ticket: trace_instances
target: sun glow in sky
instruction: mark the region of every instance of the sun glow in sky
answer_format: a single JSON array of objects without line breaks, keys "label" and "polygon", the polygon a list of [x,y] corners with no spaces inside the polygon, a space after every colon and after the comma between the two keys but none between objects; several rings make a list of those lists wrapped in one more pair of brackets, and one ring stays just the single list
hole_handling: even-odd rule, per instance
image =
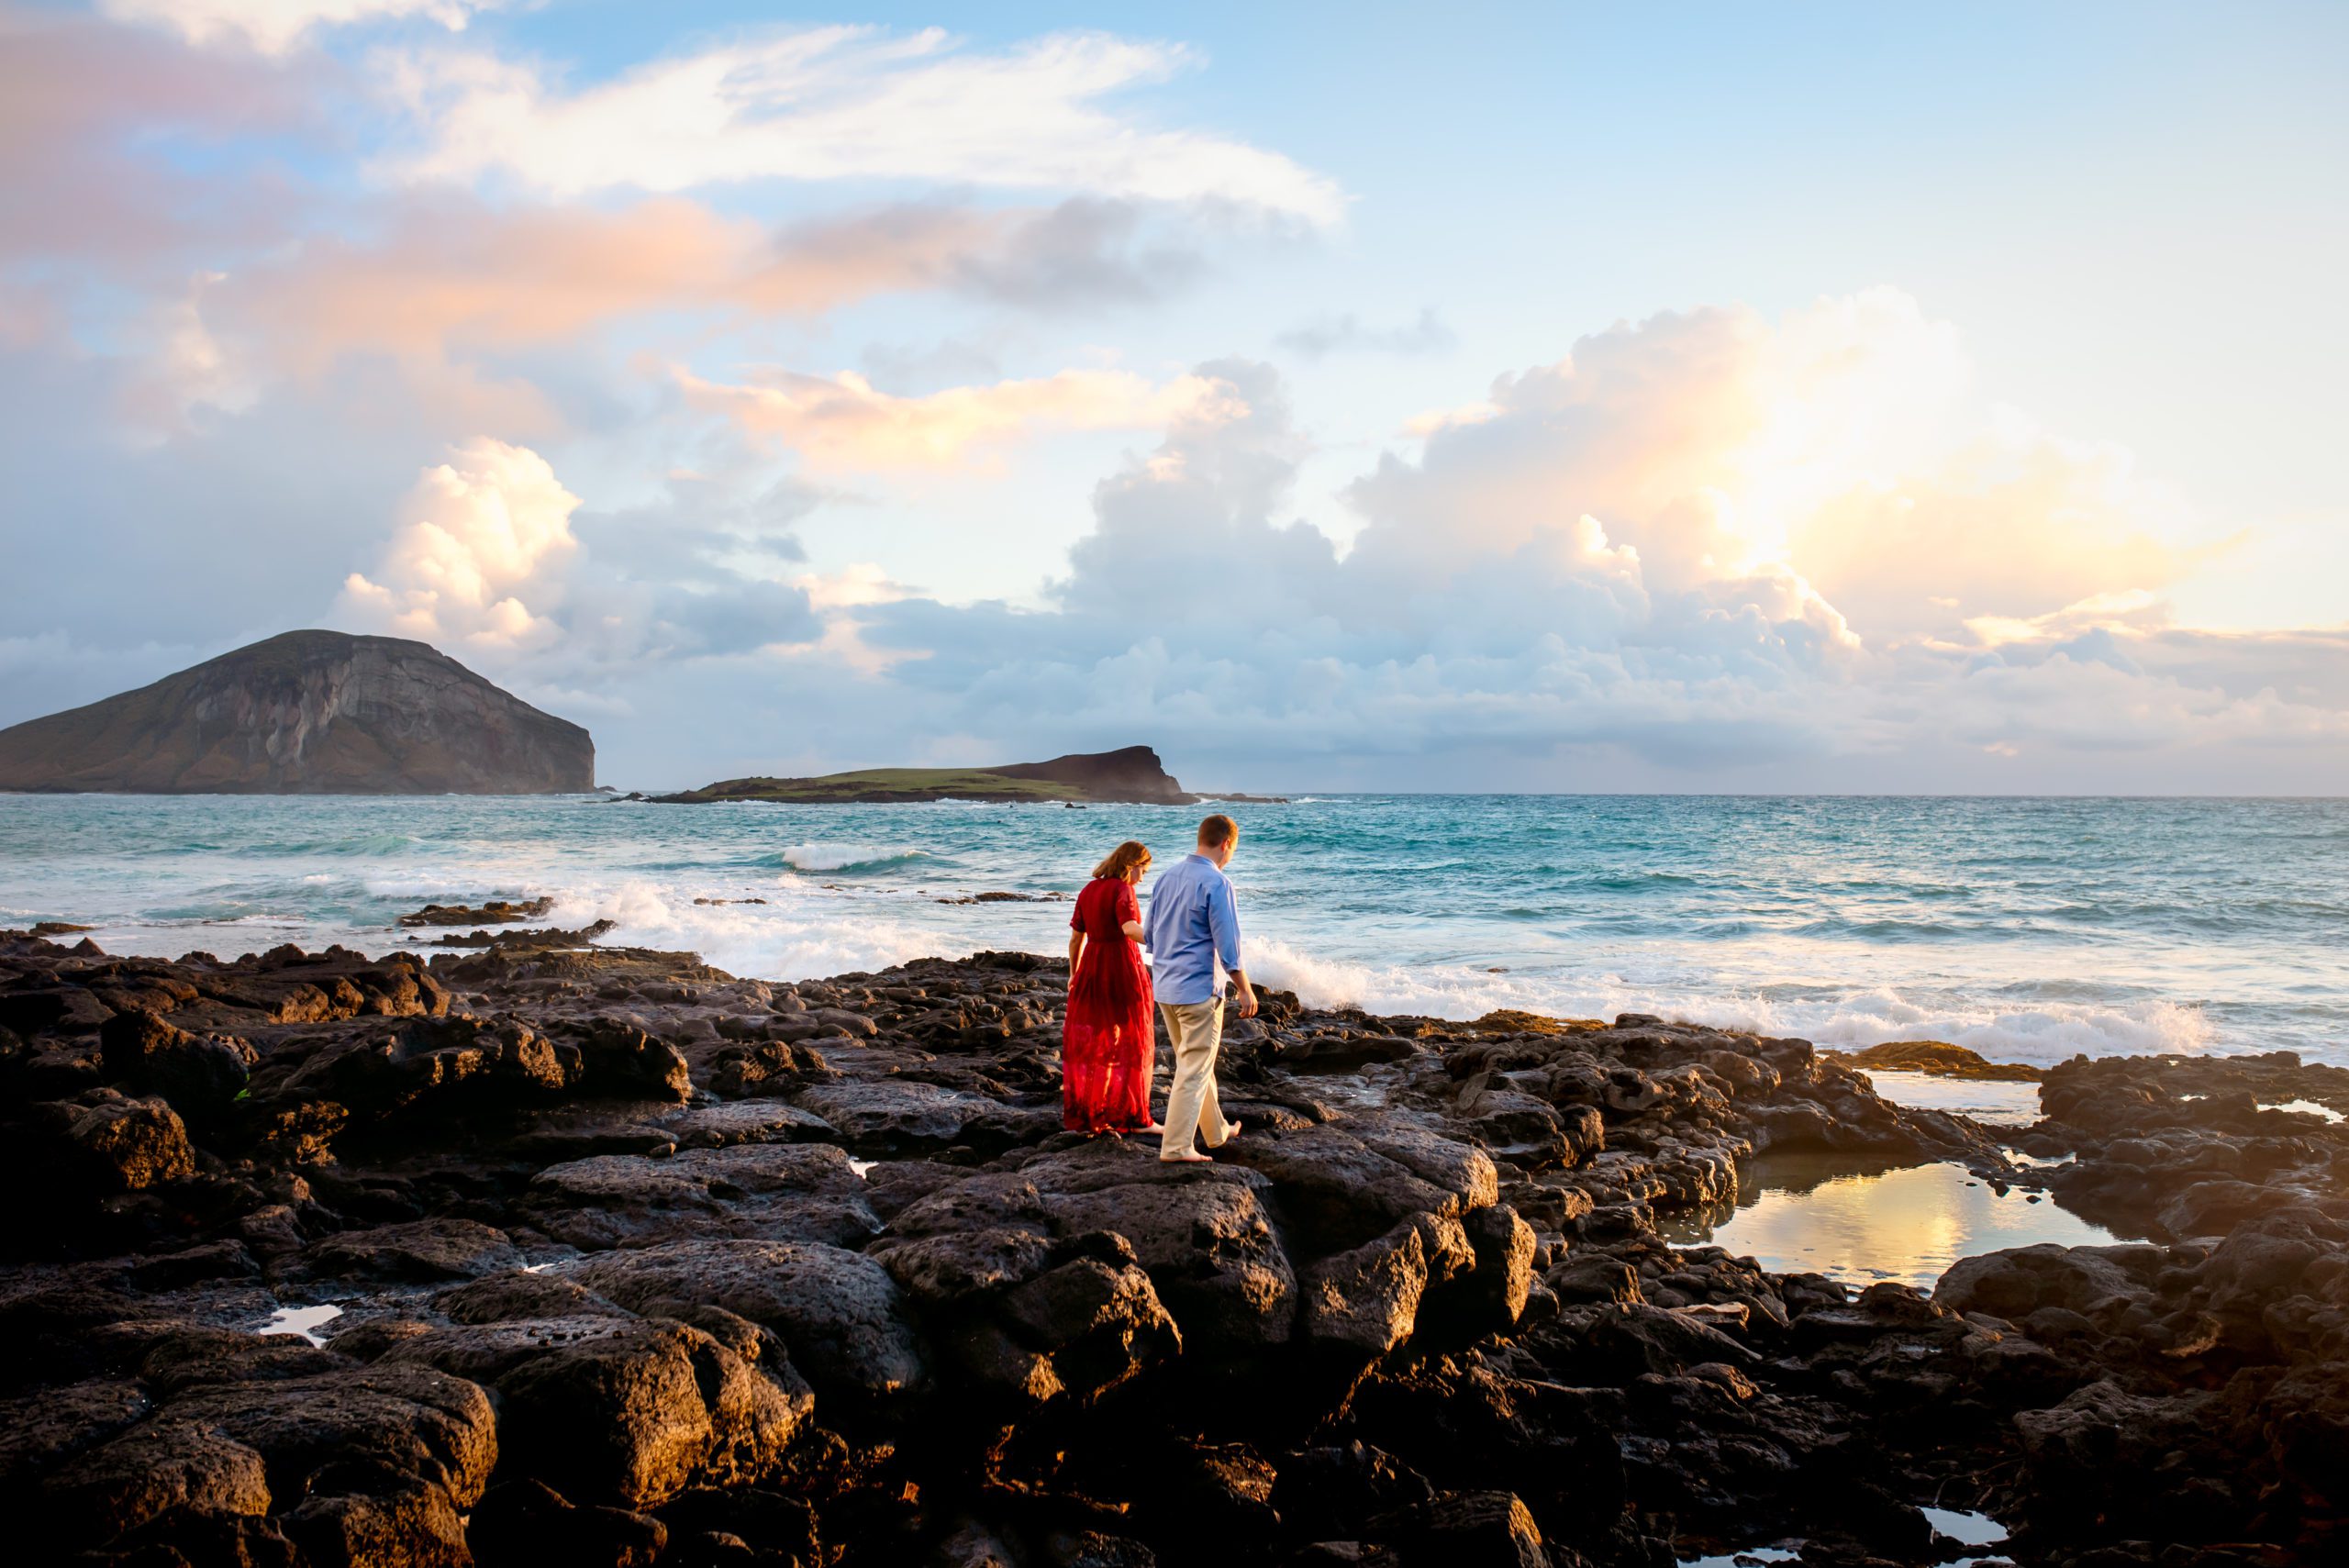
[{"label": "sun glow in sky", "polygon": [[2349,264],[2349,13],[2332,6],[1508,7],[940,6],[784,19],[761,6],[573,0],[0,0],[0,422],[9,617],[0,628],[0,724],[96,698],[277,630],[315,624],[420,637],[596,734],[607,776],[624,786],[884,762],[969,762],[1149,741],[1187,779],[1263,788],[2341,792],[2349,780],[2349,503],[2340,473]]}]

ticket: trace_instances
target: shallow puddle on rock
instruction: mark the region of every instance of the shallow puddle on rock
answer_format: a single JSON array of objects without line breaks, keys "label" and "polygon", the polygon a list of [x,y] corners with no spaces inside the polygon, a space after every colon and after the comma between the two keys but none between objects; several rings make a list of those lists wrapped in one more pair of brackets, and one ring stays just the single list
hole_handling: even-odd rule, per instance
[{"label": "shallow puddle on rock", "polygon": [[869,1172],[879,1162],[862,1160],[851,1156],[848,1162],[854,1175],[860,1179],[867,1178]]},{"label": "shallow puddle on rock", "polygon": [[2272,1110],[2313,1115],[2334,1124],[2341,1124],[2346,1119],[2342,1112],[2317,1102],[2302,1098],[2273,1103],[2263,1102],[2256,1105],[2258,1110]]},{"label": "shallow puddle on rock", "polygon": [[1946,1509],[1928,1507],[1920,1510],[1937,1534],[1962,1546],[1985,1546],[1999,1544],[2007,1539],[2008,1530],[1988,1516],[1976,1511]]},{"label": "shallow puddle on rock", "polygon": [[260,1334],[293,1334],[300,1336],[315,1346],[323,1347],[327,1341],[319,1330],[327,1324],[342,1314],[342,1307],[329,1304],[317,1306],[282,1307],[254,1331]]},{"label": "shallow puddle on rock", "polygon": [[[2006,1529],[1985,1513],[1923,1506],[1920,1509],[1939,1540],[1955,1547],[1986,1547],[2002,1544],[2009,1537]],[[1746,1568],[1750,1564],[1797,1562],[1801,1557],[1798,1546],[1746,1547],[1733,1551],[1675,1560],[1675,1568]],[[2003,1560],[1964,1556],[1943,1560],[1943,1568],[1972,1568],[1973,1564]]]},{"label": "shallow puddle on rock", "polygon": [[1964,1115],[1987,1125],[2025,1127],[2041,1120],[2039,1084],[2033,1082],[1972,1081],[1920,1073],[1869,1069],[1866,1073],[1879,1095],[1900,1106]]},{"label": "shallow puddle on rock", "polygon": [[1760,1156],[1741,1167],[1741,1199],[1733,1210],[1699,1210],[1658,1218],[1664,1240],[1682,1246],[1710,1242],[1737,1256],[1752,1256],[1772,1273],[1816,1272],[1858,1286],[1892,1280],[1929,1291],[1951,1264],[1966,1256],[2046,1242],[2067,1246],[2109,1244],[2121,1238],[2060,1208],[2048,1197],[2010,1188],[2003,1195],[1959,1164],[1943,1162],[1900,1168],[1861,1162],[1847,1153],[1789,1153]]}]

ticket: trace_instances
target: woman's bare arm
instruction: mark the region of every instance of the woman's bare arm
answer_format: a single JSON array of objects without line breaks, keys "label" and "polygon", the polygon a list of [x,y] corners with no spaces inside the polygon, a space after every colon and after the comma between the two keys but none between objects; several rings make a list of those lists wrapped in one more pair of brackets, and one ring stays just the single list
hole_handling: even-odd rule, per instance
[{"label": "woman's bare arm", "polygon": [[1083,931],[1072,932],[1068,951],[1068,962],[1072,977],[1077,966],[1085,939]]},{"label": "woman's bare arm", "polygon": [[1145,927],[1138,920],[1129,920],[1122,923],[1121,929],[1124,935],[1131,940],[1140,943],[1144,940]]}]

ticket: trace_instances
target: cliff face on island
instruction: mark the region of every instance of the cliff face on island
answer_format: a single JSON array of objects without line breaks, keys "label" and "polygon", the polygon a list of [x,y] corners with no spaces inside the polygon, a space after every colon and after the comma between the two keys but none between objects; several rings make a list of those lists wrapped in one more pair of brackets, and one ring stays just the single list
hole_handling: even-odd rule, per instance
[{"label": "cliff face on island", "polygon": [[289,794],[535,794],[593,790],[595,747],[586,729],[532,707],[423,642],[308,629],[283,634],[190,668],[144,688],[0,730],[0,790],[33,792]]},{"label": "cliff face on island", "polygon": [[1058,784],[1076,788],[1086,799],[1157,804],[1188,804],[1194,799],[1166,770],[1153,748],[1136,745],[1103,753],[1064,755],[1044,762],[1009,764],[987,770],[1005,778]]}]

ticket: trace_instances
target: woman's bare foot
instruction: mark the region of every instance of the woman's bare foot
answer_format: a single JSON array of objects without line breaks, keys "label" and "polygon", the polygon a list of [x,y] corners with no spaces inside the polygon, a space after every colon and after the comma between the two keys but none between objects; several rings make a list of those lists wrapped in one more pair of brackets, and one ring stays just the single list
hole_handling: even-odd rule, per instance
[{"label": "woman's bare foot", "polygon": [[1164,1130],[1163,1125],[1153,1121],[1132,1129],[1138,1134],[1162,1134]]}]

